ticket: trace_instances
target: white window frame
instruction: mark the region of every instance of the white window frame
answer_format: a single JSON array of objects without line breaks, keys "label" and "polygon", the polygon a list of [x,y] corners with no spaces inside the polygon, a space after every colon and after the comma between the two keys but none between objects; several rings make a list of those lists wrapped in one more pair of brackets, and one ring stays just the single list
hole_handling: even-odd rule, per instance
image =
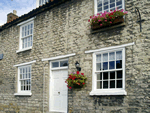
[{"label": "white window frame", "polygon": [[[97,52],[93,53],[93,66],[92,81],[92,92],[91,90],[90,95],[127,95],[127,92],[125,90],[125,47],[121,48],[118,48],[106,50],[104,50]],[[123,83],[122,88],[110,89],[99,89],[95,88],[97,87],[97,80],[95,79],[97,79],[96,75],[97,77],[96,73],[101,71],[96,71],[96,56],[97,54],[101,54],[109,52],[113,52],[115,51],[122,51],[122,64],[123,76],[122,81]],[[107,70],[106,72],[108,72]]]},{"label": "white window frame", "polygon": [[[17,77],[18,75],[17,80],[17,93],[13,94],[16,96],[30,96],[33,94],[31,93],[32,87],[32,65],[31,64],[36,62],[36,60],[33,60],[33,61],[20,64],[15,65],[12,67],[17,67],[18,69],[18,73]],[[30,77],[31,82],[30,80],[31,83],[30,90],[22,91],[21,90],[20,75],[20,68],[26,67],[29,66],[30,66],[30,70],[31,68],[30,73],[31,71],[30,75],[31,79]]]},{"label": "white window frame", "polygon": [[[37,0],[36,4],[36,8],[37,7],[41,6],[47,2],[49,2],[49,0]],[[44,3],[41,3],[42,2]]]},{"label": "white window frame", "polygon": [[[97,0],[94,0],[94,14],[101,13],[97,11]],[[122,0],[122,9],[125,9],[125,0]],[[105,10],[103,8],[103,4],[102,6],[102,12],[103,14]],[[109,12],[110,10],[110,5],[108,6]],[[115,1],[115,9],[116,7],[116,0]],[[103,1],[105,0],[102,0],[102,5],[103,3]],[[110,1],[111,0],[109,0],[109,4],[110,4]]]},{"label": "white window frame", "polygon": [[[17,53],[28,50],[32,49],[33,45],[34,29],[34,19],[35,17],[32,18],[18,24],[17,26],[21,27],[20,28],[19,42],[19,50],[16,51],[16,53]],[[33,24],[32,29],[32,34],[29,34],[28,36],[24,37],[22,37],[22,27],[26,26],[32,23]],[[32,36],[32,46],[24,48],[22,46],[22,39],[25,38],[29,37],[30,36]],[[31,40],[31,39],[30,38],[30,40]]]}]

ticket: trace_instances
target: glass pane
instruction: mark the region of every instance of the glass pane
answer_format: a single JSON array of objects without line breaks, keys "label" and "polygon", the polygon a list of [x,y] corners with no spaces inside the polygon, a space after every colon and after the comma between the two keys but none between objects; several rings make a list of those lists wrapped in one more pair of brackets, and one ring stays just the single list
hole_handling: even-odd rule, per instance
[{"label": "glass pane", "polygon": [[102,81],[97,81],[97,89],[102,89]]},{"label": "glass pane", "polygon": [[104,53],[106,54],[103,54],[103,62],[107,62],[108,60],[108,53]]},{"label": "glass pane", "polygon": [[110,0],[110,4],[111,3],[115,2],[115,0]]},{"label": "glass pane", "polygon": [[115,79],[115,71],[111,72],[110,73],[110,79]]},{"label": "glass pane", "polygon": [[107,10],[108,9],[108,5],[106,5],[105,7],[104,5],[104,10]]},{"label": "glass pane", "polygon": [[23,68],[23,73],[25,73],[25,68]]},{"label": "glass pane", "polygon": [[20,68],[20,75],[22,72],[22,68]]},{"label": "glass pane", "polygon": [[97,0],[97,6],[100,7],[102,6],[102,0]]},{"label": "glass pane", "polygon": [[97,71],[101,70],[101,63],[96,63],[96,69]]},{"label": "glass pane", "polygon": [[117,51],[116,54],[116,60],[122,60],[122,51]]},{"label": "glass pane", "polygon": [[105,0],[103,1],[105,6],[106,5],[108,4],[108,0]]},{"label": "glass pane", "polygon": [[111,3],[113,4],[110,4],[110,8],[111,8],[115,7],[115,3]]},{"label": "glass pane", "polygon": [[104,62],[103,65],[103,70],[108,70],[108,62]]},{"label": "glass pane", "polygon": [[121,71],[117,71],[117,79],[122,78],[122,69]]},{"label": "glass pane", "polygon": [[24,86],[24,81],[21,81],[21,86]]},{"label": "glass pane", "polygon": [[122,0],[115,0],[118,2],[116,4],[117,6],[122,4]]},{"label": "glass pane", "polygon": [[121,9],[122,9],[122,5],[116,8]]},{"label": "glass pane", "polygon": [[99,7],[98,10],[98,12],[101,12],[102,11],[102,7]]},{"label": "glass pane", "polygon": [[109,88],[108,87],[108,81],[103,81],[103,89]]},{"label": "glass pane", "polygon": [[68,60],[64,61],[60,61],[60,67],[68,66]]},{"label": "glass pane", "polygon": [[103,80],[107,80],[108,78],[108,72],[104,72],[103,75]]},{"label": "glass pane", "polygon": [[24,90],[26,90],[26,86],[24,86]]},{"label": "glass pane", "polygon": [[110,82],[110,88],[115,88],[115,80],[111,81]]},{"label": "glass pane", "polygon": [[122,88],[122,80],[117,80],[117,88]]},{"label": "glass pane", "polygon": [[29,84],[31,84],[31,80],[29,78]]},{"label": "glass pane", "polygon": [[28,74],[29,78],[31,78],[31,74],[30,73]]},{"label": "glass pane", "polygon": [[31,86],[29,84],[29,90],[31,90]]},{"label": "glass pane", "polygon": [[28,84],[26,87],[26,90],[28,90]]},{"label": "glass pane", "polygon": [[52,64],[52,68],[59,67],[59,62],[53,62]]},{"label": "glass pane", "polygon": [[110,61],[109,64],[109,69],[115,69],[115,61]]},{"label": "glass pane", "polygon": [[20,74],[20,79],[22,79],[22,74]]},{"label": "glass pane", "polygon": [[29,80],[26,80],[26,85],[30,84],[29,83]]},{"label": "glass pane", "polygon": [[101,62],[101,55],[96,55],[96,62]]},{"label": "glass pane", "polygon": [[98,74],[97,75],[97,80],[102,80],[102,73]]},{"label": "glass pane", "polygon": [[116,53],[112,52],[110,53],[109,54],[109,60],[114,61],[115,59],[115,54]]},{"label": "glass pane", "polygon": [[24,86],[21,86],[21,90],[24,90]]},{"label": "glass pane", "polygon": [[122,68],[122,60],[118,60],[117,62],[116,60],[116,69]]},{"label": "glass pane", "polygon": [[27,30],[27,26],[25,26],[25,37],[27,34],[26,35]]}]

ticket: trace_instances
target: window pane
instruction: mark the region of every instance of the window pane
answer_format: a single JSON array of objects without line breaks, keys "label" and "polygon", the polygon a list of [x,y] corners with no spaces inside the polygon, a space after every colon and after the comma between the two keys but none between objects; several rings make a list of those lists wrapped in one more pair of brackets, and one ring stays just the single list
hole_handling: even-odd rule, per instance
[{"label": "window pane", "polygon": [[22,79],[22,74],[20,74],[20,79]]},{"label": "window pane", "polygon": [[108,0],[105,0],[103,1],[105,6],[106,5],[108,4]]},{"label": "window pane", "polygon": [[117,62],[116,60],[116,69],[122,68],[122,60],[118,60]]},{"label": "window pane", "polygon": [[101,70],[101,63],[96,63],[96,70],[99,71]]},{"label": "window pane", "polygon": [[122,5],[116,8],[121,9],[122,9]]},{"label": "window pane", "polygon": [[115,3],[111,3],[113,4],[110,4],[110,8],[111,8],[115,7]]},{"label": "window pane", "polygon": [[102,81],[97,81],[97,89],[102,89]]},{"label": "window pane", "polygon": [[28,84],[26,87],[26,90],[28,90]]},{"label": "window pane", "polygon": [[115,54],[116,53],[112,52],[110,53],[109,54],[109,60],[114,61],[115,59]]},{"label": "window pane", "polygon": [[109,69],[115,69],[115,61],[110,61],[109,64]]},{"label": "window pane", "polygon": [[24,86],[24,81],[21,81],[21,86]]},{"label": "window pane", "polygon": [[30,37],[31,39],[31,47],[32,45],[32,36]]},{"label": "window pane", "polygon": [[122,60],[122,51],[117,51],[116,54],[116,60]]},{"label": "window pane", "polygon": [[31,24],[30,34],[32,34],[33,28],[33,24]]},{"label": "window pane", "polygon": [[96,62],[101,62],[101,55],[96,55]]},{"label": "window pane", "polygon": [[24,27],[22,27],[22,37],[24,37]]},{"label": "window pane", "polygon": [[117,88],[122,88],[122,80],[117,80]]},{"label": "window pane", "polygon": [[121,71],[117,71],[117,79],[122,78],[122,69]]},{"label": "window pane", "polygon": [[108,53],[104,53],[106,54],[103,54],[103,62],[107,62],[108,60]]},{"label": "window pane", "polygon": [[105,7],[104,5],[104,10],[107,10],[108,9],[108,5],[106,5]]},{"label": "window pane", "polygon": [[31,90],[31,86],[29,84],[29,90]]},{"label": "window pane", "polygon": [[52,68],[57,67],[59,67],[59,62],[53,62],[52,64]]},{"label": "window pane", "polygon": [[64,61],[60,61],[60,67],[68,66],[68,60]]},{"label": "window pane", "polygon": [[108,88],[108,81],[103,81],[103,87],[104,89]]},{"label": "window pane", "polygon": [[21,90],[24,90],[24,86],[21,86]]},{"label": "window pane", "polygon": [[110,4],[111,3],[115,2],[115,0],[110,0]]},{"label": "window pane", "polygon": [[102,80],[102,73],[98,74],[97,75],[97,80]]},{"label": "window pane", "polygon": [[103,75],[103,80],[109,79],[108,78],[108,72],[104,72]]},{"label": "window pane", "polygon": [[97,4],[99,5],[96,6],[101,7],[102,5],[102,0],[97,0]]},{"label": "window pane", "polygon": [[110,88],[115,88],[115,80],[111,81],[110,82]]},{"label": "window pane", "polygon": [[98,10],[98,12],[102,12],[102,7],[99,7]]},{"label": "window pane", "polygon": [[108,70],[108,62],[104,62],[103,65],[103,70]]},{"label": "window pane", "polygon": [[122,0],[115,0],[117,1],[116,4],[117,6],[122,4]]},{"label": "window pane", "polygon": [[110,79],[115,79],[115,71],[111,72],[110,73]]}]

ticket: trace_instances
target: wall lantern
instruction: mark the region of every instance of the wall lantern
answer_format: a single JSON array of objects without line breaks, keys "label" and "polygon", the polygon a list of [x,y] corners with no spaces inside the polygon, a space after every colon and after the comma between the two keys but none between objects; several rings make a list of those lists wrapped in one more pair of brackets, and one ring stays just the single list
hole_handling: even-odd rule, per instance
[{"label": "wall lantern", "polygon": [[75,64],[77,71],[81,71],[81,68],[79,63],[78,62],[77,60]]},{"label": "wall lantern", "polygon": [[[135,8],[135,12],[137,16],[137,23],[140,23],[140,32],[142,32],[142,24],[141,23],[146,20],[142,19],[141,20],[141,15],[138,8],[136,6]],[[138,14],[137,15],[137,13],[138,13]]]}]

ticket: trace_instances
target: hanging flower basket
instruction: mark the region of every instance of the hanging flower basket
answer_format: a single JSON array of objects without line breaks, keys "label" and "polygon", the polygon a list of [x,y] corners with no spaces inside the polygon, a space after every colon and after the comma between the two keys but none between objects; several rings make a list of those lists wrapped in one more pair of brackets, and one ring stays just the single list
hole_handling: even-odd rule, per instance
[{"label": "hanging flower basket", "polygon": [[118,24],[124,22],[124,20],[123,16],[127,14],[127,11],[124,12],[123,8],[122,10],[118,10],[117,7],[114,11],[108,12],[104,11],[106,12],[99,14],[98,12],[97,16],[94,15],[89,17],[91,18],[87,21],[91,23],[91,29],[93,30],[105,27],[112,26],[116,24]]},{"label": "hanging flower basket", "polygon": [[84,74],[84,73],[79,74],[81,73],[78,71],[75,73],[71,73],[67,79],[66,79],[65,83],[69,84],[67,86],[69,89],[74,88],[81,88],[85,86],[85,82],[87,78]]}]

